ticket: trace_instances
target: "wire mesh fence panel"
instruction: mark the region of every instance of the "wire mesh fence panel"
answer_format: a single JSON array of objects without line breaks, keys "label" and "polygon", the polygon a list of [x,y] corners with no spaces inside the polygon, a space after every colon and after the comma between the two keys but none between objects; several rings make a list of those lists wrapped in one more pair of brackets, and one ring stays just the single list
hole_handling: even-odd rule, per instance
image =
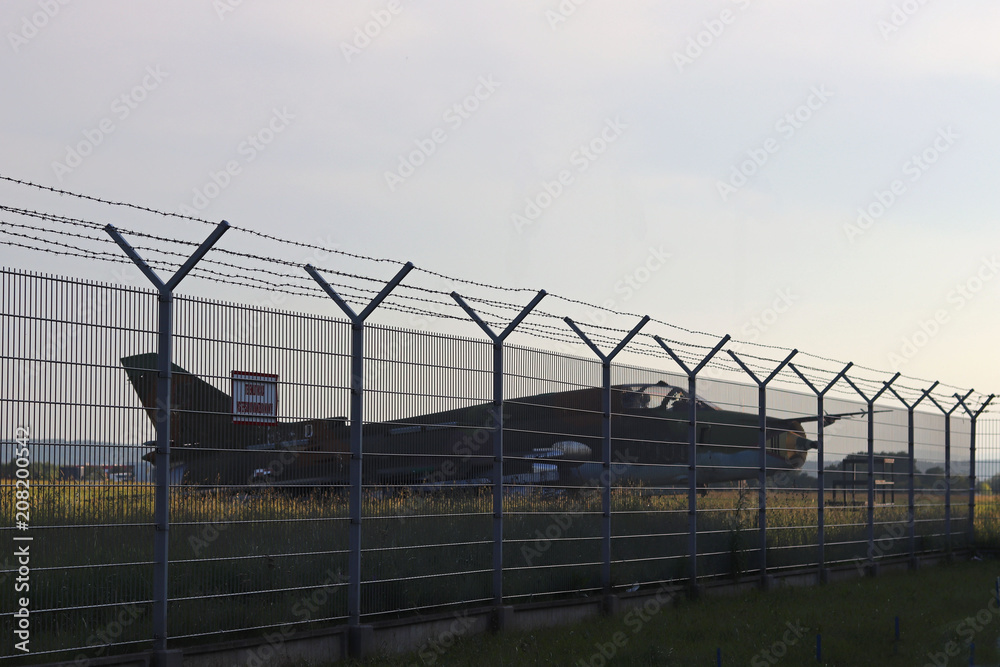
[{"label": "wire mesh fence panel", "polygon": [[699,485],[697,502],[698,518],[698,573],[702,577],[738,580],[760,572],[759,510],[760,466],[758,391],[757,387],[711,378],[698,380],[698,393],[702,397],[697,414],[698,469],[696,474]]},{"label": "wire mesh fence panel", "polygon": [[765,439],[770,469],[767,479],[767,565],[769,571],[806,567],[818,562],[818,510],[817,487],[817,404],[815,395],[775,388],[768,389],[767,405],[768,422]]},{"label": "wire mesh fence panel", "polygon": [[485,601],[491,597],[492,561],[492,428],[492,346],[482,341],[370,325],[366,331],[363,527],[362,532],[362,613],[371,616]]},{"label": "wire mesh fence panel", "polygon": [[918,444],[915,449],[914,472],[914,517],[916,537],[915,549],[919,553],[935,552],[946,548],[946,514],[945,439],[944,417],[939,413],[915,412],[915,440]]},{"label": "wire mesh fence panel", "polygon": [[[155,344],[154,296],[147,291],[66,280],[41,275],[0,271],[0,327],[3,331],[0,392],[3,472],[0,476],[0,533],[11,548],[5,555],[0,576],[5,586],[30,600],[31,654],[43,657],[96,657],[112,650],[148,648],[151,643],[149,612],[152,547],[152,489],[147,465],[141,459],[146,432],[145,417],[132,398],[119,359],[119,351]],[[3,656],[17,655],[13,603],[3,609]]]},{"label": "wire mesh fence panel", "polygon": [[848,401],[840,395],[827,398],[824,403],[827,412],[831,414],[859,414],[857,417],[842,419],[824,429],[824,445],[826,509],[825,514],[826,560],[831,566],[863,562],[868,558],[867,529],[867,415],[862,414],[868,407],[856,399],[856,395]]},{"label": "wire mesh fence panel", "polygon": [[[169,636],[178,638],[231,631],[266,630],[281,626],[295,632],[311,622],[346,618],[346,493],[348,326],[344,321],[200,299],[177,298],[174,321],[174,362],[171,473],[172,493],[170,547]],[[132,384],[147,403],[154,365],[148,353],[130,358]]]},{"label": "wire mesh fence panel", "polygon": [[575,595],[601,590],[602,497],[600,488],[602,440],[601,364],[596,360],[586,360],[518,346],[509,346],[505,363],[504,502],[504,597],[519,602],[556,594]]},{"label": "wire mesh fence panel", "polygon": [[873,469],[869,472],[866,460],[864,482],[868,485],[868,475],[873,476],[871,486],[874,490],[874,504],[872,542],[866,549],[867,558],[875,560],[888,557],[909,555],[908,467],[909,463],[908,412],[893,402],[892,396],[884,396],[875,406],[874,419]]},{"label": "wire mesh fence panel", "polygon": [[688,550],[687,464],[688,454],[688,414],[680,394],[688,380],[676,374],[615,364],[612,375],[611,413],[612,463],[609,472],[612,494],[611,548],[612,584],[634,588],[678,580],[687,576]]},{"label": "wire mesh fence panel", "polygon": [[1000,419],[982,418],[976,422],[976,475],[978,480],[975,513],[975,530],[976,546],[993,549],[1000,549]]},{"label": "wire mesh fence panel", "polygon": [[951,500],[950,506],[951,522],[951,532],[949,536],[949,543],[952,549],[964,550],[972,546],[970,542],[969,508],[970,496],[970,469],[971,421],[962,415],[951,417],[951,455],[950,476]]},{"label": "wire mesh fence panel", "polygon": [[[910,454],[910,413],[886,393],[869,407],[852,387],[836,386],[822,404],[787,371],[762,395],[757,384],[724,380],[719,371],[741,371],[727,361],[710,364],[692,380],[648,338],[634,340],[640,365],[470,337],[361,323],[256,305],[177,296],[173,301],[170,433],[167,617],[170,640],[205,641],[210,637],[290,635],[315,626],[379,620],[459,607],[625,592],[698,578],[719,581],[826,566],[848,566],[1000,543],[1000,437],[996,419],[978,421],[976,496],[970,496],[971,420],[928,403],[913,412],[913,458]],[[156,450],[159,370],[156,292],[0,270],[2,465],[0,469],[0,534],[30,550],[33,654],[91,658],[154,646],[154,479],[160,461]],[[6,635],[0,659],[14,658],[15,611],[0,611]],[[10,554],[0,557],[0,582],[16,583],[20,566]],[[610,352],[621,340],[590,326],[596,347]],[[769,374],[753,355],[742,353],[754,373]],[[872,397],[883,387],[870,379],[857,385]],[[825,427],[821,487],[818,425]],[[705,349],[681,352],[693,367]],[[503,459],[493,455],[502,434]]]}]

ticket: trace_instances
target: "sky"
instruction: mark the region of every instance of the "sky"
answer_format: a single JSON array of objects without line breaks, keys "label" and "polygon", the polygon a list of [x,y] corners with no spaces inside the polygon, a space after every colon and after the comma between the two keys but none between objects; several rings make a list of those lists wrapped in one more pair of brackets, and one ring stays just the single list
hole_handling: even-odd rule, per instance
[{"label": "sky", "polygon": [[[1000,147],[1000,5],[989,1],[947,3],[922,0],[717,0],[697,2],[570,0],[459,2],[383,0],[332,3],[247,0],[91,3],[39,0],[2,4],[0,174],[60,189],[177,212],[352,253],[403,261],[450,276],[516,288],[537,289],[698,330],[836,359],[991,393],[1000,388],[995,339],[1000,323],[1000,232],[994,180]],[[108,264],[49,257],[0,244],[0,265],[112,282],[143,281]],[[65,197],[47,199],[4,182],[0,200],[78,215],[113,215]],[[209,228],[165,218],[154,227],[165,236],[201,240]],[[244,299],[227,288],[191,282],[191,291]],[[116,224],[141,223],[118,211]],[[330,303],[300,306],[330,313]],[[527,304],[529,292],[510,297]]]}]

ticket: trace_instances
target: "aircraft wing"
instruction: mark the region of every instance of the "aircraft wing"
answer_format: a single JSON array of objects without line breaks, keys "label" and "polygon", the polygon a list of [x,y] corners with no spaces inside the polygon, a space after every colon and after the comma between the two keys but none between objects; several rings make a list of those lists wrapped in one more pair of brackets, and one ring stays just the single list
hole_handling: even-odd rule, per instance
[{"label": "aircraft wing", "polygon": [[[861,410],[847,413],[829,414],[824,415],[824,426],[828,426],[843,418],[860,417],[867,416],[868,410]],[[818,415],[815,415],[806,417],[789,419],[784,421],[803,423],[812,422],[816,422],[820,419]],[[879,410],[873,412],[888,412],[888,410]]]},{"label": "aircraft wing", "polygon": [[554,443],[551,447],[536,448],[525,454],[520,455],[526,458],[556,458],[567,457],[583,461],[588,460],[592,453],[591,447],[569,439]]},{"label": "aircraft wing", "polygon": [[535,448],[529,451],[516,455],[517,458],[530,459],[535,460],[539,463],[548,463],[560,468],[570,468],[577,467],[591,459],[592,449],[588,446],[572,440],[564,440],[547,447]]}]

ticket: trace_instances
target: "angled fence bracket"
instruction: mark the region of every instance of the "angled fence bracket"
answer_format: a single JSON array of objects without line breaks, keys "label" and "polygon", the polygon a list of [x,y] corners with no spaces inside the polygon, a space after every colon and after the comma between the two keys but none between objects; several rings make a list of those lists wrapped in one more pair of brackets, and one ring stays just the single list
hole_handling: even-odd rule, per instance
[{"label": "angled fence bracket", "polygon": [[909,565],[911,569],[917,568],[916,549],[915,489],[915,433],[914,410],[940,383],[936,381],[928,389],[924,390],[919,398],[910,405],[893,387],[889,387],[889,391],[907,408],[908,416],[908,456],[909,460],[908,483],[908,513],[909,553]]},{"label": "angled fence bracket", "polygon": [[945,531],[946,551],[949,559],[952,555],[951,507],[952,487],[951,462],[951,417],[955,410],[975,391],[971,388],[963,397],[956,395],[958,402],[949,409],[931,395],[927,397],[944,414],[945,424]]},{"label": "angled fence bracket", "polygon": [[824,437],[825,417],[824,400],[825,396],[845,375],[853,365],[852,361],[846,365],[822,390],[817,387],[793,364],[789,363],[789,368],[816,394],[817,400],[817,476],[818,480],[817,505],[818,540],[818,578],[821,583],[827,583],[829,576],[829,572],[825,566],[825,500],[826,490],[824,468]]},{"label": "angled fence bracket", "polygon": [[170,447],[171,438],[170,426],[172,379],[173,291],[230,227],[224,219],[168,281],[163,281],[114,226],[107,224],[104,229],[155,287],[158,292],[158,341],[157,352],[158,374],[156,388],[157,405],[155,419],[156,432],[154,518],[155,523],[152,619],[153,623],[153,652],[162,656],[167,648],[168,565],[169,561]]},{"label": "angled fence bracket", "polygon": [[348,608],[349,625],[356,627],[360,626],[361,606],[361,531],[362,512],[363,456],[364,329],[365,321],[415,266],[408,261],[359,314],[335,291],[312,265],[307,265],[303,268],[337,304],[349,319],[351,326],[350,435],[350,447],[351,455],[349,467],[350,482],[349,501]]},{"label": "angled fence bracket", "polygon": [[732,337],[727,334],[720,341],[693,369],[689,368],[671,348],[658,336],[654,335],[654,339],[681,368],[688,378],[689,406],[688,441],[688,510],[689,524],[688,529],[689,585],[695,592],[698,586],[697,547],[697,386],[696,381],[697,375]]},{"label": "angled fence bracket", "polygon": [[790,361],[799,352],[794,348],[787,356],[763,381],[731,350],[726,351],[758,386],[759,436],[759,501],[758,514],[760,561],[760,573],[761,587],[768,589],[771,581],[767,573],[767,532],[766,500],[767,460],[766,391],[767,386]]},{"label": "angled fence bracket", "polygon": [[503,601],[503,459],[504,455],[503,440],[504,363],[504,341],[530,313],[547,294],[542,289],[508,326],[499,334],[494,333],[490,327],[457,292],[451,292],[452,297],[480,327],[492,341],[493,345],[493,455],[494,460],[492,473],[493,495],[493,588],[494,605],[500,607]]},{"label": "angled fence bracket", "polygon": [[996,395],[992,394],[974,411],[969,408],[965,401],[971,393],[961,398],[956,392],[954,395],[970,417],[970,462],[968,523],[967,527],[969,547],[975,549],[975,509],[976,479],[976,426],[978,418]]},{"label": "angled fence bracket", "polygon": [[875,561],[874,518],[875,495],[874,454],[874,404],[890,387],[900,377],[901,373],[897,372],[890,380],[884,383],[882,388],[873,396],[869,398],[848,376],[844,375],[844,379],[867,404],[867,509],[867,519],[868,573],[874,576],[877,572],[877,565]]},{"label": "angled fence bracket", "polygon": [[601,477],[602,489],[602,586],[605,595],[611,595],[611,490],[613,473],[611,466],[612,453],[611,436],[611,362],[639,332],[651,318],[645,315],[641,320],[609,354],[605,355],[576,324],[571,318],[565,316],[564,320],[570,327],[598,357],[602,364],[602,460],[603,472]]}]

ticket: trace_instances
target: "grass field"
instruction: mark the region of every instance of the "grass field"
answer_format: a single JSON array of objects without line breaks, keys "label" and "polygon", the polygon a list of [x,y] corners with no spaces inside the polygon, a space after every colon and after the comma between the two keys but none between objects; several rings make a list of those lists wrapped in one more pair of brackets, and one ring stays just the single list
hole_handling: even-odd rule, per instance
[{"label": "grass field", "polygon": [[[265,489],[251,494],[199,492],[184,488],[172,494],[170,556],[170,636],[219,639],[219,632],[242,633],[247,629],[305,620],[293,612],[300,601],[331,581],[322,608],[304,619],[340,619],[346,615],[347,495],[328,492],[294,496]],[[152,486],[140,484],[38,482],[31,486],[34,646],[39,650],[94,646],[98,629],[120,627],[112,640],[145,648],[151,634]],[[492,503],[487,493],[368,494],[364,500],[362,612],[372,619],[490,599]],[[529,493],[510,496],[506,502],[504,591],[511,603],[570,595],[600,588],[600,500],[597,494],[560,495]],[[685,495],[651,495],[640,489],[620,489],[613,496],[613,585],[622,586],[683,579],[687,571],[687,501]],[[699,499],[699,574],[730,581],[752,575],[759,558],[756,491],[714,491]],[[768,492],[768,568],[797,568],[814,563],[817,555],[816,492]],[[826,508],[827,561],[847,563],[866,556],[864,506]],[[899,556],[907,552],[905,504],[876,508],[877,556]],[[945,549],[942,497],[919,497],[917,551],[929,552]],[[991,497],[981,499],[977,516],[977,544],[1000,547],[1000,502]],[[952,547],[965,547],[966,497],[957,493],[953,503]],[[0,526],[14,523],[13,492],[8,480],[0,485]],[[120,623],[123,608],[130,610],[127,624]]]},{"label": "grass field", "polygon": [[[766,593],[754,592],[732,596],[708,596],[694,602],[682,600],[671,606],[647,603],[644,609],[564,627],[456,638],[441,636],[410,655],[384,656],[350,665],[373,667],[391,667],[415,665],[529,665],[714,666],[720,650],[723,665],[779,665],[876,666],[969,665],[971,643],[975,643],[975,665],[1000,665],[1000,606],[996,601],[996,583],[1000,570],[1000,561],[988,560],[922,568],[916,572],[902,572],[809,588],[783,588]],[[816,635],[821,635],[821,661],[816,661]],[[899,642],[895,638],[895,618],[899,616]]]}]

